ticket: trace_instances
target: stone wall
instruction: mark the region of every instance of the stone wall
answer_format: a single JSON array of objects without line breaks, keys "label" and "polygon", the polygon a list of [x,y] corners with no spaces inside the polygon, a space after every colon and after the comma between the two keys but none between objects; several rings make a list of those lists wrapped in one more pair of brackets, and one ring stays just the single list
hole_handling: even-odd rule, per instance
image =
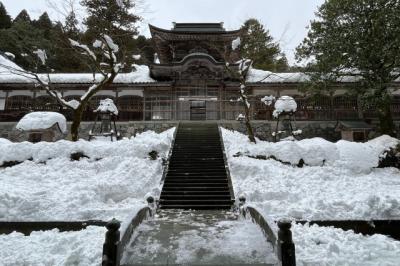
[{"label": "stone wall", "polygon": [[[335,121],[302,121],[294,123],[294,129],[302,129],[302,134],[298,136],[298,139],[317,137],[325,138],[330,141],[338,141],[341,137],[340,132],[336,132],[335,129],[337,122]],[[273,140],[272,132],[275,132],[276,128],[276,121],[253,121],[252,123],[255,134],[259,139],[271,141]],[[221,121],[220,125],[228,129],[232,129],[243,133],[247,132],[245,125],[241,122],[231,121]],[[279,130],[289,132],[289,124],[285,123],[279,127]],[[284,137],[288,136],[287,133],[283,133],[280,137]]]},{"label": "stone wall", "polygon": [[[302,134],[297,138],[299,139],[317,137],[325,138],[330,141],[336,141],[341,139],[341,134],[335,130],[338,121],[299,121],[295,123],[295,129],[302,129]],[[129,122],[117,122],[117,128],[119,129],[123,137],[129,137],[141,132],[149,130],[153,130],[159,133],[173,127],[176,127],[179,123],[179,121],[133,121]],[[259,139],[273,141],[272,133],[275,131],[276,125],[276,121],[253,121],[252,124],[256,135]],[[225,128],[236,130],[243,133],[246,133],[246,129],[244,123],[235,121],[227,121],[218,121],[219,125]],[[15,126],[16,122],[0,122],[0,137],[7,138],[9,134]],[[82,122],[80,132],[81,138],[88,139],[88,133],[94,123],[91,122]],[[369,136],[370,139],[378,136],[378,132],[372,131]],[[285,130],[285,126],[287,131],[288,125],[282,124],[279,130]],[[215,123],[215,121],[203,121],[207,123]],[[396,121],[397,128],[399,128],[399,121]],[[281,137],[285,137],[284,133]]]}]

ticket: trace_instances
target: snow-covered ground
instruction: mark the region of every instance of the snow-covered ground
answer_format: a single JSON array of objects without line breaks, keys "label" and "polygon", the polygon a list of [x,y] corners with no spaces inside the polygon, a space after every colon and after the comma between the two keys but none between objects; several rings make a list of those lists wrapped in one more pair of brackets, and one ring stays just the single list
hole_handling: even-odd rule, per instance
[{"label": "snow-covered ground", "polygon": [[[361,220],[380,219],[400,219],[400,170],[393,168],[377,168],[380,154],[399,143],[397,139],[384,136],[365,143],[356,143],[344,141],[333,143],[317,138],[298,141],[284,141],[277,143],[260,141],[256,144],[251,144],[246,136],[237,132],[222,129],[223,137],[234,188],[235,195],[246,195],[247,203],[255,207],[270,219],[278,219],[284,217],[295,219],[317,220],[322,219],[357,219]],[[400,243],[383,235],[365,236],[349,231],[331,228],[305,225],[294,225],[293,230],[294,240],[296,244],[296,254],[299,265],[397,265],[400,258]],[[303,167],[296,167],[301,159],[306,163]],[[257,156],[261,159],[251,158]]]},{"label": "snow-covered ground", "polygon": [[49,231],[42,231],[32,232],[30,236],[24,236],[23,234],[14,232],[8,235],[0,235],[0,265],[5,266],[15,266],[19,265],[28,266],[46,265],[59,266],[63,265],[68,266],[72,265],[91,266],[97,266],[101,264],[102,250],[106,229],[102,227],[89,227],[85,230],[74,232],[59,232],[57,229]]},{"label": "snow-covered ground", "polygon": [[[145,197],[147,193],[159,194],[162,171],[162,159],[167,157],[175,129],[170,129],[160,134],[145,132],[133,138],[114,142],[99,141],[89,142],[82,140],[75,143],[63,140],[55,143],[10,143],[6,141],[0,141],[0,164],[11,161],[25,161],[13,167],[0,168],[0,221],[19,221],[82,220],[95,219],[108,220],[115,218],[125,222],[140,208],[146,205]],[[90,227],[84,231],[58,233],[57,230],[42,232],[35,232],[28,236],[17,233],[9,235],[0,235],[0,265],[100,265],[102,246],[104,239],[105,228]],[[90,158],[83,158],[78,161],[71,161],[70,154],[76,152],[81,152]],[[148,154],[156,150],[159,157],[153,161]]]}]

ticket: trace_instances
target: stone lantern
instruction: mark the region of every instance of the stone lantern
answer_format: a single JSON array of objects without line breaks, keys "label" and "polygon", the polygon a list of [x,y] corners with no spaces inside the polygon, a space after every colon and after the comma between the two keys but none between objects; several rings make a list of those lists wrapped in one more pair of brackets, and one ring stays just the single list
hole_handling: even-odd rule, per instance
[{"label": "stone lantern", "polygon": [[[302,130],[295,130],[295,115],[297,108],[297,104],[293,97],[287,96],[282,96],[276,101],[274,106],[275,108],[273,115],[277,120],[275,131],[272,134],[272,135],[275,142],[279,136],[289,130],[289,135],[295,138],[299,135],[302,134]],[[286,130],[279,130],[279,125],[281,121]]]},{"label": "stone lantern", "polygon": [[120,134],[117,129],[116,125],[116,121],[118,114],[118,110],[112,99],[106,98],[108,99],[101,100],[98,108],[93,111],[97,114],[92,128],[89,132],[89,141],[95,139],[108,138],[109,136],[111,141],[120,139]]}]

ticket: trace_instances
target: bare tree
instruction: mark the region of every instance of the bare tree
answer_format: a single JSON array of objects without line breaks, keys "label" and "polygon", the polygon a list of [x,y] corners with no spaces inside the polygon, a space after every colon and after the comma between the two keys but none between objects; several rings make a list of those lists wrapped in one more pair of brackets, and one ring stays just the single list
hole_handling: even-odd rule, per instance
[{"label": "bare tree", "polygon": [[[79,137],[79,128],[82,118],[82,116],[90,100],[96,93],[112,84],[114,80],[120,71],[124,64],[123,61],[118,59],[117,55],[119,48],[109,36],[104,34],[97,40],[93,44],[93,49],[89,48],[88,46],[71,39],[70,40],[71,45],[86,59],[93,69],[93,83],[86,91],[79,100],[73,100],[67,101],[52,83],[50,74],[40,74],[35,71],[30,71],[8,65],[0,64],[3,68],[7,69],[10,73],[27,78],[29,80],[36,86],[41,88],[46,91],[46,93],[58,102],[62,106],[73,111],[73,119],[71,129],[72,140],[77,141]],[[45,50],[38,49],[32,53],[38,56],[38,63],[45,65],[47,57]]]}]

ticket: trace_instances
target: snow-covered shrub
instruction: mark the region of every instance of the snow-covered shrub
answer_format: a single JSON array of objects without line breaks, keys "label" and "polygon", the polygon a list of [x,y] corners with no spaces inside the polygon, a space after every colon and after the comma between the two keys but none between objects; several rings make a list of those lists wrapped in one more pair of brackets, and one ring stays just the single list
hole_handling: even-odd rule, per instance
[{"label": "snow-covered shrub", "polygon": [[400,170],[400,144],[395,147],[391,147],[380,156],[378,168],[393,167],[399,168]]}]

